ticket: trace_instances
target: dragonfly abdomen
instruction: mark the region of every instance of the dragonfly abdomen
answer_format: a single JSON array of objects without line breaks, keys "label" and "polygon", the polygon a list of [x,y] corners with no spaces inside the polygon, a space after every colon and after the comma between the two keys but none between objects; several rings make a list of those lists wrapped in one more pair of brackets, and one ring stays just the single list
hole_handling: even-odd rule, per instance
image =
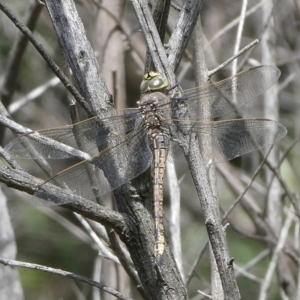
[{"label": "dragonfly abdomen", "polygon": [[150,138],[150,144],[152,149],[153,155],[152,175],[153,181],[153,192],[154,212],[155,234],[155,239],[154,252],[156,258],[162,255],[165,249],[165,238],[163,220],[163,189],[164,175],[166,164],[167,153],[169,145],[169,137],[162,133],[158,133]]}]

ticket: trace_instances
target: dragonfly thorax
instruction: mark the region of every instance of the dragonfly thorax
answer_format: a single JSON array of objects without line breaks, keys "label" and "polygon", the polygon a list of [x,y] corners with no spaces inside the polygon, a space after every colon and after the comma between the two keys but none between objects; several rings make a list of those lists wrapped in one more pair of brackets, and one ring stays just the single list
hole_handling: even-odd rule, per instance
[{"label": "dragonfly thorax", "polygon": [[160,108],[159,107],[167,97],[162,93],[160,92],[153,92],[155,93],[146,94],[142,97],[141,101],[138,102],[139,108],[144,119],[147,128],[153,129],[158,127],[161,126],[161,122],[165,116],[163,116],[163,114]]}]

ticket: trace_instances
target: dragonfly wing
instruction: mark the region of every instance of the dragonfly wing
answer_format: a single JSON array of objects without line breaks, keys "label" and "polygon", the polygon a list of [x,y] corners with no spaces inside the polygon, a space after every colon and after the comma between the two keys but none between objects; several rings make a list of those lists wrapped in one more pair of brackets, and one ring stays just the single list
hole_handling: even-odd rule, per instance
[{"label": "dragonfly wing", "polygon": [[271,66],[259,66],[237,74],[222,81],[183,91],[173,97],[182,100],[187,106],[190,118],[199,120],[199,116],[203,116],[204,103],[208,103],[209,115],[207,118],[216,118],[228,114],[252,100],[270,88],[278,79],[280,75],[280,72],[278,68]]},{"label": "dragonfly wing", "polygon": [[[151,165],[152,159],[152,154],[149,148],[146,136],[146,132],[141,128],[140,131],[129,134],[122,142],[115,146],[105,149],[89,161],[83,161],[59,173],[37,189],[35,196],[43,200],[43,204],[50,205],[60,205],[72,201],[68,195],[76,195],[82,198],[92,200],[113,190],[144,172]],[[45,185],[52,184],[62,187],[63,197],[58,194],[49,195],[45,191]]]},{"label": "dragonfly wing", "polygon": [[225,160],[230,160],[240,156],[272,145],[286,135],[286,128],[281,124],[273,120],[255,119],[242,119],[240,120],[234,120],[222,122],[221,123],[217,122],[213,128],[213,152],[217,163]]},{"label": "dragonfly wing", "polygon": [[[77,154],[70,148],[78,149],[80,145],[84,146],[82,150],[93,155],[97,152],[103,150],[111,145],[118,143],[126,133],[134,129],[136,122],[140,119],[138,114],[131,110],[130,113],[122,111],[106,117],[105,118],[95,117],[72,125],[32,132],[28,134],[22,135],[12,140],[5,148],[10,154],[16,158],[31,159],[38,158],[40,155],[47,159],[59,159],[73,157]],[[114,127],[113,131],[108,129]]]},{"label": "dragonfly wing", "polygon": [[237,120],[232,120],[212,122],[181,122],[181,131],[183,128],[187,132],[192,133],[196,133],[199,141],[208,141],[205,146],[212,148],[207,150],[208,152],[213,154],[214,163],[216,163],[233,159],[247,153],[270,146],[286,135],[286,128],[281,124],[273,120],[261,119],[235,119]]}]

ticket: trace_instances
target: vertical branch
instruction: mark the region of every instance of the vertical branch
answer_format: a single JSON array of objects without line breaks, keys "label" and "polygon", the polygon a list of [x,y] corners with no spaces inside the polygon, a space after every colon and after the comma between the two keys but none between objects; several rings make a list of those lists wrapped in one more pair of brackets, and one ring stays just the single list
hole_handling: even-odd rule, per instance
[{"label": "vertical branch", "polygon": [[[7,201],[6,197],[3,193],[0,187],[0,257],[8,259],[15,259],[17,252],[15,237],[13,227],[10,220],[9,213],[7,207]],[[14,268],[8,268],[7,266],[0,264],[0,280],[1,284],[0,293],[0,298],[3,299],[20,300],[24,299],[23,293],[18,272],[18,270]]]},{"label": "vertical branch", "polygon": [[[160,37],[161,42],[164,43],[165,32],[168,19],[169,12],[170,6],[170,0],[155,0],[157,1],[153,1],[153,5],[152,12],[154,23],[156,27],[158,33]],[[152,70],[154,66],[152,62],[151,53],[148,48],[147,51],[145,66],[145,73],[146,73]]]},{"label": "vertical branch", "polygon": [[[222,228],[219,212],[219,204],[217,200],[217,196],[216,177],[211,150],[212,139],[209,137],[205,140],[198,141],[201,151],[198,155],[201,156],[199,168],[204,170],[198,173],[202,186],[198,192],[204,215],[210,241],[211,266],[212,292],[213,299],[239,299],[240,297],[232,266],[231,268],[227,263],[229,260],[229,254],[226,243],[225,233]],[[201,19],[199,16],[193,34],[193,46],[194,70],[197,87],[206,83],[208,79],[208,72],[205,59],[204,50],[204,46],[201,23]],[[210,107],[209,103],[199,102],[200,107],[198,108],[202,115],[199,118],[211,119],[210,114]],[[219,235],[218,242],[214,239]],[[224,272],[226,272],[226,276],[223,276]],[[192,173],[193,177],[196,175]]]},{"label": "vertical branch", "polygon": [[[194,72],[195,76],[196,86],[200,86],[205,84],[208,80],[208,71],[205,58],[204,48],[203,31],[202,33],[201,19],[200,14],[194,29],[192,39],[194,68]],[[208,183],[213,195],[217,200],[217,191],[216,180],[215,167],[212,163],[214,158],[212,157],[210,149],[212,149],[211,145],[212,143],[210,136],[206,135],[206,140],[202,140],[198,141],[203,159],[206,164],[210,164],[207,170]],[[209,243],[210,262],[211,278],[212,291],[211,289],[212,297],[215,299],[223,299],[224,297],[221,281],[213,251]],[[198,109],[201,113],[199,118],[201,121],[202,118],[207,120],[211,119],[210,106],[208,102],[200,101],[198,103],[199,106]],[[219,205],[218,205],[212,209],[215,211],[216,218],[220,220],[219,211]],[[212,200],[212,204],[219,204]]]},{"label": "vertical branch", "polygon": [[[28,41],[27,37],[20,33],[19,33],[18,37],[15,41],[12,50],[10,51],[10,55],[9,60],[7,66],[7,70],[3,80],[2,86],[0,92],[1,100],[6,107],[10,102],[13,95],[16,84],[17,83],[16,78],[19,71],[20,64],[27,45],[29,41]],[[41,11],[43,7],[41,4],[36,1],[32,1],[31,5],[29,10],[27,19],[25,23],[28,28],[32,31],[35,27],[37,21]]]},{"label": "vertical branch", "polygon": [[[237,33],[235,46],[234,49],[234,54],[238,53],[240,47],[242,35],[246,14],[247,5],[248,1],[247,0],[243,0],[240,16],[240,19]],[[236,58],[233,62],[232,69],[232,75],[235,75],[237,72],[237,60]]]},{"label": "vertical branch", "polygon": [[125,107],[126,96],[125,77],[125,68],[124,45],[124,41],[122,38],[122,33],[120,29],[120,24],[122,21],[122,17],[124,13],[124,1],[115,0],[113,1],[107,0],[102,2],[102,4],[98,12],[95,29],[95,32],[93,36],[94,44],[96,48],[99,52],[98,59],[106,84],[113,97],[115,106],[117,109],[121,109]]},{"label": "vertical branch", "polygon": [[168,57],[169,63],[173,70],[175,71],[179,65],[181,59],[184,52],[186,48],[190,37],[194,28],[196,22],[199,15],[202,4],[201,0],[197,1],[185,1],[182,8],[180,12],[179,18],[176,25],[168,44],[168,50],[169,54]]},{"label": "vertical branch", "polygon": [[76,79],[81,94],[87,102],[86,108],[91,116],[95,116],[103,112],[111,109],[110,104],[111,97],[103,80],[97,60],[89,42],[86,36],[86,32],[77,12],[74,2],[70,0],[62,1],[51,1],[45,0],[46,5],[50,15],[62,50],[73,72],[73,74]]},{"label": "vertical branch", "polygon": [[[283,192],[280,182],[271,169],[266,168],[266,183],[268,187],[267,202],[267,214],[269,222],[277,237],[278,237],[281,229],[282,228],[283,208],[282,198]],[[262,63],[269,65],[276,65],[276,39],[275,22],[273,13],[274,5],[274,1],[269,0],[263,7],[263,24],[267,25],[266,30],[262,38]],[[283,253],[280,252],[278,261],[276,260],[278,280],[289,299],[296,299],[297,288],[294,276],[294,272],[290,266],[289,257]],[[264,116],[269,119],[279,120],[278,85],[274,85],[271,89],[264,93]],[[268,157],[268,163],[273,167],[278,165],[279,157],[279,152],[278,145],[275,144],[272,149]],[[260,299],[263,299],[266,292],[262,287]],[[266,286],[268,283],[264,282]]]},{"label": "vertical branch", "polygon": [[161,41],[160,36],[156,29],[155,24],[150,11],[148,7],[148,3],[144,0],[131,0],[134,9],[145,38],[148,50],[151,55],[152,62],[156,70],[162,74],[166,76],[171,86],[175,86],[176,83],[175,76],[168,61],[168,59],[165,50]]}]

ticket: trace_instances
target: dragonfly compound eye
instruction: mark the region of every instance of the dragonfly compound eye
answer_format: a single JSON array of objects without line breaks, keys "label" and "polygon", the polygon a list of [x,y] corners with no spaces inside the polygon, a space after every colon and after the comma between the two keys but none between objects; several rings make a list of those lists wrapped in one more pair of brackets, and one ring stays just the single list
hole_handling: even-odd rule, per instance
[{"label": "dragonfly compound eye", "polygon": [[142,94],[148,92],[150,92],[160,90],[166,88],[169,84],[167,78],[161,74],[156,72],[149,72],[144,75],[144,78],[140,86],[140,90]]}]

